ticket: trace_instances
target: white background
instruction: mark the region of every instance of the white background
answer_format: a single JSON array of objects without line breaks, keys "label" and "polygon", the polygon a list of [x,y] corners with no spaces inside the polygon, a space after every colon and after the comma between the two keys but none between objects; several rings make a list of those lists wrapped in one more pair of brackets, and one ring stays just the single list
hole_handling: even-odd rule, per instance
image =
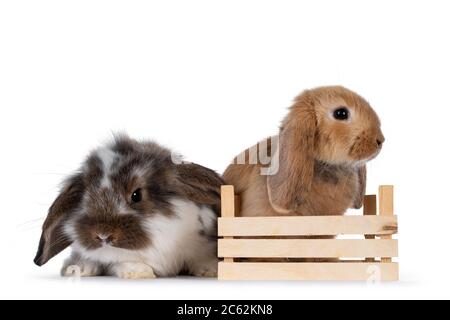
[{"label": "white background", "polygon": [[[0,1],[0,133],[1,149],[0,292],[0,298],[308,298],[449,298],[449,229],[448,183],[449,143],[450,8],[447,1],[233,1],[172,1],[24,1]],[[63,178],[77,168],[89,150],[110,137],[112,132],[124,130],[135,138],[152,138],[183,153],[188,159],[222,172],[234,155],[262,138],[274,133],[292,100],[302,89],[329,84],[342,84],[356,91],[368,99],[379,114],[387,141],[383,153],[369,165],[368,192],[375,192],[379,184],[394,184],[396,188],[396,211],[400,220],[401,283],[371,286],[361,283],[246,282],[232,283],[194,279],[166,279],[134,282],[115,279],[88,279],[75,283],[57,276],[66,251],[41,269],[32,264],[43,220]]]}]

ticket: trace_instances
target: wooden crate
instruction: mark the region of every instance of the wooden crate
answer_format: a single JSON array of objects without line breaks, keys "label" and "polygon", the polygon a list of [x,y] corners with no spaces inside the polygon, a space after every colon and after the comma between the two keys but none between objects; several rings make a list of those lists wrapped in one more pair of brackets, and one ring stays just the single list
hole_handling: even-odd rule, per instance
[{"label": "wooden crate", "polygon": [[[379,211],[377,215],[377,195],[365,195],[363,215],[353,216],[276,217],[238,217],[240,200],[235,194],[233,186],[222,186],[222,216],[218,222],[218,233],[220,238],[218,244],[218,256],[224,260],[219,263],[218,279],[223,280],[296,280],[399,281],[399,265],[391,259],[398,256],[398,241],[391,237],[397,233],[397,218],[393,212],[393,186],[379,186]],[[360,239],[305,239],[305,237],[342,236],[343,235],[360,235]]]}]

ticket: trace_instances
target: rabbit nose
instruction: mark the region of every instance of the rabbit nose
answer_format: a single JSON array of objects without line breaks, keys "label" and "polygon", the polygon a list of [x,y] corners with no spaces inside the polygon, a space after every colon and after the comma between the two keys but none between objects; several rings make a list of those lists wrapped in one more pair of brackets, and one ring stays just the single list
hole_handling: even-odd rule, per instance
[{"label": "rabbit nose", "polygon": [[380,146],[384,143],[385,139],[383,135],[380,135],[376,138],[376,142],[378,146]]},{"label": "rabbit nose", "polygon": [[96,239],[100,242],[104,243],[108,243],[112,242],[113,238],[112,239],[112,235],[108,234],[97,234]]}]

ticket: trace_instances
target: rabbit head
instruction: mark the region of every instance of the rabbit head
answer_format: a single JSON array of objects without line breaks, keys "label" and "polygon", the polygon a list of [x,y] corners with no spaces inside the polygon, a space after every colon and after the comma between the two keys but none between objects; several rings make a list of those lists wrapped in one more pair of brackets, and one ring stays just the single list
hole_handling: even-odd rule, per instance
[{"label": "rabbit head", "polygon": [[[277,209],[291,211],[298,207],[303,201],[302,196],[310,190],[314,175],[314,169],[317,162],[332,166],[338,166],[352,168],[358,171],[361,179],[365,179],[365,163],[377,156],[381,149],[384,139],[380,126],[379,118],[366,100],[348,89],[338,86],[332,87],[322,87],[306,91],[297,97],[287,116],[284,120],[280,129],[278,154],[279,164],[279,169],[278,173],[268,177],[269,197],[272,205]],[[365,181],[360,182],[365,185]]]}]

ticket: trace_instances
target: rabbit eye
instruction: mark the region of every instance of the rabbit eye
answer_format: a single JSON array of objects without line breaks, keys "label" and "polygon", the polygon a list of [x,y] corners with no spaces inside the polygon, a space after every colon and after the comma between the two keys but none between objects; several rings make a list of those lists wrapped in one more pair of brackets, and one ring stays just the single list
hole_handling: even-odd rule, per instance
[{"label": "rabbit eye", "polygon": [[136,189],[138,190],[134,191],[131,197],[131,199],[133,203],[137,203],[142,201],[142,190],[140,189]]},{"label": "rabbit eye", "polygon": [[350,113],[348,109],[344,107],[340,107],[334,111],[333,115],[336,120],[347,120],[349,117]]}]

